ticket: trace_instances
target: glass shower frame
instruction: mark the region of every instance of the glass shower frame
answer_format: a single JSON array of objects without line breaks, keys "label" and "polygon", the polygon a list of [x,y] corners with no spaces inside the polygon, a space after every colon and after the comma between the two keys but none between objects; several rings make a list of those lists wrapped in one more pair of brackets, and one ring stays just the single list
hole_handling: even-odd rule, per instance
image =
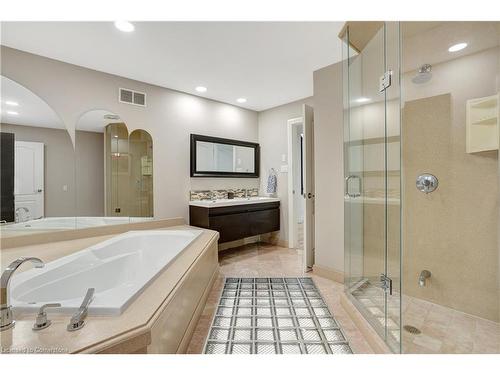
[{"label": "glass shower frame", "polygon": [[[401,353],[401,258],[402,250],[401,219],[401,116],[400,53],[401,47],[400,26],[398,22],[381,22],[379,28],[377,24],[371,37],[361,36],[348,25],[343,36],[344,145],[344,166],[345,188],[344,210],[345,234],[345,292],[349,299],[384,340],[393,352]],[[364,46],[357,48],[351,41],[351,37]]]}]

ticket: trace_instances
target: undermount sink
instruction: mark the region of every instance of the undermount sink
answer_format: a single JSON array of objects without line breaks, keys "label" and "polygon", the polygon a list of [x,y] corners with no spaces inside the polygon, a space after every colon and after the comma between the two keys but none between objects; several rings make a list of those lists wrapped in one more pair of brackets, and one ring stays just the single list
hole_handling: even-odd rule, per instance
[{"label": "undermount sink", "polygon": [[279,201],[279,198],[261,197],[250,197],[246,198],[223,199],[209,200],[198,200],[190,201],[190,206],[207,207],[205,208],[216,207],[231,206],[249,204],[260,203],[275,202]]}]

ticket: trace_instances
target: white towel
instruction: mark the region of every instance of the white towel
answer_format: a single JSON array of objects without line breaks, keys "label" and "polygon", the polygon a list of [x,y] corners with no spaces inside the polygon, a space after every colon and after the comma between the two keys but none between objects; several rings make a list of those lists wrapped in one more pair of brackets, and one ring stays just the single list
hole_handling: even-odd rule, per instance
[{"label": "white towel", "polygon": [[268,177],[267,184],[267,190],[266,188],[267,193],[272,194],[276,193],[277,185],[277,178],[276,174],[272,173],[270,173]]}]

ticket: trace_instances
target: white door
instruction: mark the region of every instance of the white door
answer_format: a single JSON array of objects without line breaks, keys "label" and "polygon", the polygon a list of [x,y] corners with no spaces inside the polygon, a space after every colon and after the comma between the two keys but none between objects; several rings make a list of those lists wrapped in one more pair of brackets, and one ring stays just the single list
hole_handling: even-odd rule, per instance
[{"label": "white door", "polygon": [[14,184],[15,206],[16,212],[24,218],[34,219],[39,218],[44,216],[44,144],[39,142],[35,142],[15,141],[15,161]]},{"label": "white door", "polygon": [[313,139],[314,133],[313,112],[313,108],[307,105],[303,105],[304,133],[303,131],[304,136],[303,140],[304,144],[304,204],[304,267],[306,272],[311,269],[314,263],[314,201],[315,196],[314,181],[314,143]]}]

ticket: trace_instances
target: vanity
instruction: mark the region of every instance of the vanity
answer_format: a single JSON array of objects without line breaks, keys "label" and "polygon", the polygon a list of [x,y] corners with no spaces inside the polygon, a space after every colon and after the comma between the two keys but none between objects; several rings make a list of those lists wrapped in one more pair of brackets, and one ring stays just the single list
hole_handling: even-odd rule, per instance
[{"label": "vanity", "polygon": [[208,200],[190,201],[189,217],[190,225],[213,230],[219,232],[219,243],[229,242],[257,235],[280,230],[280,202],[278,198],[256,197],[244,198]]}]

